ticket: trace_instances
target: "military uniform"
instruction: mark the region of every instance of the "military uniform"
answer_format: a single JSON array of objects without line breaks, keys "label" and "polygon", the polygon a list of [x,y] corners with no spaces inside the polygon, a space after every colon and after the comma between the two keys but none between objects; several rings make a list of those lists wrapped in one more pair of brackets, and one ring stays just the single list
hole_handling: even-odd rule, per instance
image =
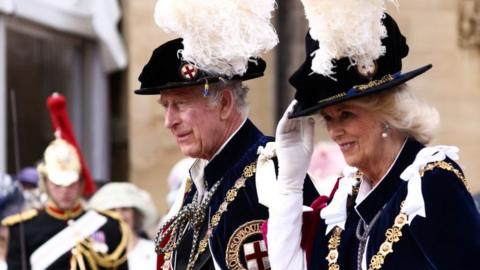
[{"label": "military uniform", "polygon": [[[198,256],[192,269],[215,269],[214,263],[221,269],[269,269],[267,253],[261,230],[262,223],[268,218],[268,208],[259,203],[255,180],[255,169],[258,156],[257,149],[274,139],[264,135],[247,119],[243,125],[225,146],[203,169],[203,179],[207,187],[212,187],[218,180],[220,183],[210,202],[207,217],[203,222],[199,241],[205,239],[203,246],[201,241],[199,247],[195,252],[195,256]],[[180,244],[176,252],[167,255],[166,261],[161,254],[162,263],[158,265],[158,269],[166,268],[181,269],[189,269],[187,266],[192,244],[192,231],[190,230]],[[304,204],[310,204],[318,195],[311,181],[305,181],[304,192]],[[192,185],[184,197],[183,205],[191,203],[197,191],[196,185]],[[196,167],[195,163],[190,171]]]},{"label": "military uniform", "polygon": [[55,133],[55,140],[51,141],[44,152],[43,159],[37,166],[40,183],[50,198],[43,210],[33,210],[6,218],[2,221],[2,225],[9,227],[9,240],[7,254],[7,260],[8,268],[13,270],[25,268],[35,270],[66,270],[128,269],[126,250],[128,238],[127,225],[122,222],[118,216],[110,213],[84,209],[81,200],[81,192],[88,198],[95,190],[95,185],[84,160],[76,141],[67,112],[65,97],[55,92],[47,100]]},{"label": "military uniform", "polygon": [[[126,257],[126,249],[128,237],[125,225],[116,214],[108,212],[94,212],[104,219],[104,223],[97,229],[86,237],[78,239],[73,246],[69,247],[69,241],[59,241],[47,250],[35,258],[32,254],[54,237],[71,225],[71,220],[76,222],[90,212],[78,205],[69,211],[63,211],[56,208],[53,204],[49,204],[45,210],[32,210],[5,218],[1,224],[9,227],[9,240],[7,258],[8,269],[22,269],[22,251],[26,255],[27,269],[40,269],[37,267],[45,262],[35,262],[35,260],[47,260],[52,262],[44,269],[56,270],[75,269],[128,269]],[[56,248],[63,245],[67,245],[61,248],[69,250],[61,254],[56,253]],[[25,244],[23,251],[21,241]],[[80,231],[73,233],[80,235]]]}]

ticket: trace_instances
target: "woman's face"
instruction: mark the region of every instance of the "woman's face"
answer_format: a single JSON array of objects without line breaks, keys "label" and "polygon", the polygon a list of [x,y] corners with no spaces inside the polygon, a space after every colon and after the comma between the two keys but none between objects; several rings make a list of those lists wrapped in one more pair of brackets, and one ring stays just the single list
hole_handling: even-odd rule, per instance
[{"label": "woman's face", "polygon": [[374,166],[381,160],[382,136],[381,138],[382,128],[382,122],[378,120],[372,112],[366,110],[352,102],[345,102],[324,108],[320,113],[326,122],[327,131],[331,139],[338,144],[348,165],[359,168],[360,170]]},{"label": "woman's face", "polygon": [[135,227],[134,229],[135,221],[135,212],[134,208],[128,207],[123,207],[119,208],[115,208],[114,210],[121,214],[122,217],[124,222],[129,225],[130,229],[134,232],[135,232]]}]

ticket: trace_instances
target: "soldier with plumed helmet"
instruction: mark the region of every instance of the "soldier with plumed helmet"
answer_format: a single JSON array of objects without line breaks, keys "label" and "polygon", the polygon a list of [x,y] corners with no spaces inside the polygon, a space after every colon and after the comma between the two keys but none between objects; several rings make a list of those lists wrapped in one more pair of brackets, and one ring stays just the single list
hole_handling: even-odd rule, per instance
[{"label": "soldier with plumed helmet", "polygon": [[126,226],[121,220],[119,216],[112,213],[87,210],[84,206],[82,195],[89,196],[94,192],[95,185],[90,176],[77,144],[67,115],[65,98],[58,94],[53,94],[48,100],[56,138],[49,143],[37,168],[39,174],[41,186],[48,195],[48,200],[44,208],[39,210],[34,209],[8,217],[2,221],[2,225],[9,227],[9,240],[7,254],[8,269],[42,269],[62,270],[128,269],[126,257],[126,249],[128,238],[126,231]]}]

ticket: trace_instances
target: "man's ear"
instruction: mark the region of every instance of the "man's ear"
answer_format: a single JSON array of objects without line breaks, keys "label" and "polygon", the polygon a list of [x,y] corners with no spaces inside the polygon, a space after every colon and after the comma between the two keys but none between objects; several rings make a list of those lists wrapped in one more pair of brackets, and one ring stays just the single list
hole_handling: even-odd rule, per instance
[{"label": "man's ear", "polygon": [[220,107],[220,118],[223,120],[229,119],[230,117],[234,112],[236,108],[235,107],[235,103],[233,93],[229,90],[227,89],[223,91],[222,92],[221,98],[219,103]]}]

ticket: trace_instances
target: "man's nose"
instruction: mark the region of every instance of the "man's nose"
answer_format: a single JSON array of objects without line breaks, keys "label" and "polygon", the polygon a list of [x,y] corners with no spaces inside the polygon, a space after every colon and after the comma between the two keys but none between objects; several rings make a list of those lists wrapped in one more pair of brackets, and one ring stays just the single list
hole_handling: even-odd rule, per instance
[{"label": "man's nose", "polygon": [[164,122],[164,126],[169,129],[173,128],[176,123],[178,123],[178,116],[176,110],[171,106],[169,106],[165,108]]}]

